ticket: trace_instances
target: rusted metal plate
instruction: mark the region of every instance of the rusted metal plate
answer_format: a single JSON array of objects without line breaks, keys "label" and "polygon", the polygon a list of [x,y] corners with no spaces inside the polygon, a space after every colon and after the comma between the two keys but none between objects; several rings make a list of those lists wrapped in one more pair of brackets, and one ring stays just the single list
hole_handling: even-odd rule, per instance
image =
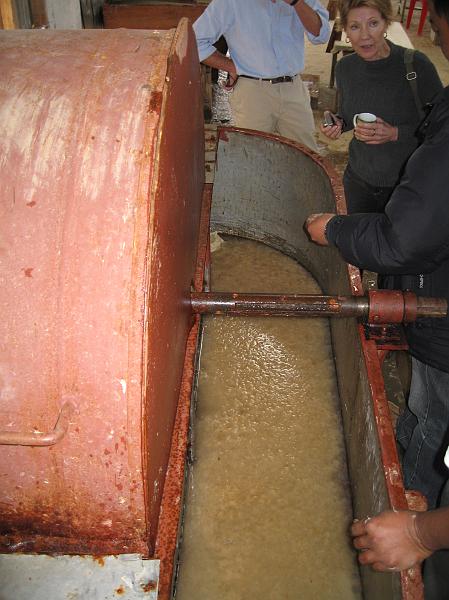
[{"label": "rusted metal plate", "polygon": [[[161,562],[161,568],[158,597],[159,600],[171,600],[176,570],[176,564],[183,509],[183,499],[190,421],[193,413],[192,404],[192,396],[195,392],[195,372],[198,349],[198,341],[200,333],[200,319],[197,315],[187,342],[182,384],[174,427],[169,461],[164,488],[155,551],[155,555]],[[205,185],[199,232],[197,266],[193,288],[199,292],[206,285],[210,266],[209,239],[209,226],[212,189],[211,185]]]},{"label": "rusted metal plate", "polygon": [[176,32],[122,31],[24,31],[0,33],[2,76],[0,83],[0,152],[2,168],[0,236],[0,431],[15,432],[52,431],[64,401],[76,405],[65,437],[49,447],[0,446],[1,486],[0,550],[106,554],[137,552],[150,555],[154,542],[191,317],[186,301],[194,275],[204,171],[204,148],[198,62],[193,31],[185,19]]},{"label": "rusted metal plate", "polygon": [[0,579],[2,583],[1,600],[71,600],[79,599],[100,600],[116,600],[123,597],[127,600],[158,600],[159,560],[142,560],[139,556],[131,555],[92,557],[64,555],[55,557],[44,555],[0,554]]}]

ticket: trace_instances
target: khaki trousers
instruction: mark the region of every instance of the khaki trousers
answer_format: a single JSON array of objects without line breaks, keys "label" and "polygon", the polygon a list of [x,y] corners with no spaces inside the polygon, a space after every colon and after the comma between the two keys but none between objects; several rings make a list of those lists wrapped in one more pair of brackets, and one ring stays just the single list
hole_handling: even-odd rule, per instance
[{"label": "khaki trousers", "polygon": [[234,126],[248,128],[281,135],[301,143],[318,152],[317,144],[314,133],[315,129],[313,114],[310,104],[310,96],[307,88],[298,74],[291,82],[273,84],[269,82],[240,77],[230,95],[230,104],[232,109]]}]

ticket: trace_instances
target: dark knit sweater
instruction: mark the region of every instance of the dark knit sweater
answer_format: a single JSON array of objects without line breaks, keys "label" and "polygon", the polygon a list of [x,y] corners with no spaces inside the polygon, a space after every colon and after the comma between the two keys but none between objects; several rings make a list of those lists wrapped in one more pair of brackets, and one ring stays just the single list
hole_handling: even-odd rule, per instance
[{"label": "dark knit sweater", "polygon": [[[396,45],[387,40],[390,47],[390,54],[387,58],[374,61],[366,61],[355,53],[344,57],[337,63],[336,78],[339,95],[339,113],[345,121],[344,132],[353,128],[353,115],[362,112],[371,112],[391,125],[398,126],[398,141],[377,145],[369,145],[353,138],[349,147],[349,166],[362,179],[373,186],[384,187],[392,187],[397,183],[407,160],[418,144],[416,133],[420,120],[409,81],[406,78],[406,69],[404,61],[404,48]],[[442,88],[441,82],[434,66],[422,52],[415,51],[413,59],[413,67],[417,74],[418,95],[423,106],[432,101]]]}]

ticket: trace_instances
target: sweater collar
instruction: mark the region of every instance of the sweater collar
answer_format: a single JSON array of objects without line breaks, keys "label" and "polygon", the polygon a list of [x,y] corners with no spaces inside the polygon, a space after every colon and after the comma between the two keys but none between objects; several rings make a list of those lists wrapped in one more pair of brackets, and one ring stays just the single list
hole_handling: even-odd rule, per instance
[{"label": "sweater collar", "polygon": [[389,65],[393,62],[400,52],[400,48],[394,43],[387,39],[386,41],[390,48],[390,53],[388,57],[383,58],[371,61],[366,60],[357,55],[362,64],[370,71],[376,71],[385,69]]}]

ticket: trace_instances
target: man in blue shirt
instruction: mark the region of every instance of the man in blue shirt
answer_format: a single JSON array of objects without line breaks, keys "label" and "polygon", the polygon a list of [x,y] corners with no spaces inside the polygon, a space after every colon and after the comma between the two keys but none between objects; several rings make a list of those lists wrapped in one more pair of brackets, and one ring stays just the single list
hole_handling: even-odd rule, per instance
[{"label": "man in blue shirt", "polygon": [[[229,72],[228,86],[233,88],[230,101],[236,126],[276,133],[300,142],[316,151],[315,129],[308,90],[299,75],[304,67],[304,34],[314,45],[327,42],[330,30],[327,12],[317,0],[213,0],[194,24],[200,61],[214,68]],[[218,52],[213,45],[222,34],[225,38],[229,48],[229,58]]]}]

